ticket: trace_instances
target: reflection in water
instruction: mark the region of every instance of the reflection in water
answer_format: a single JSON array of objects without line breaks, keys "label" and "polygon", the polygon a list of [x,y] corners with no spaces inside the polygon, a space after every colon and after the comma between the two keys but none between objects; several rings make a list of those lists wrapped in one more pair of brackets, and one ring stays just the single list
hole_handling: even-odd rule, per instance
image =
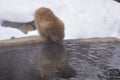
[{"label": "reflection in water", "polygon": [[[36,45],[35,43],[35,46],[26,46],[28,47],[23,46],[15,48],[9,49],[0,50],[0,80],[51,80],[55,80],[59,78],[69,78],[74,76],[74,71],[68,64],[67,60],[67,56],[66,51],[63,45],[59,44],[44,44]],[[42,75],[42,79],[41,78]]]},{"label": "reflection in water", "polygon": [[55,73],[57,72],[57,68],[61,66],[66,62],[66,56],[67,58],[66,53],[66,52],[63,45],[62,45],[58,43],[45,43],[47,44],[43,44],[42,47],[42,49],[41,47],[38,54],[37,55],[37,59],[36,57],[37,61],[36,60],[38,70],[41,72],[41,76],[44,77],[49,78],[46,80],[51,79],[53,78],[51,77],[55,77]]}]

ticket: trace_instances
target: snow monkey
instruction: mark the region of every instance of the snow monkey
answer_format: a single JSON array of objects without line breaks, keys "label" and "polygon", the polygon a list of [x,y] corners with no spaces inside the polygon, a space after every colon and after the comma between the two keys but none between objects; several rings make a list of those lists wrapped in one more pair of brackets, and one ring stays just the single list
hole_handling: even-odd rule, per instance
[{"label": "snow monkey", "polygon": [[66,51],[64,50],[64,46],[60,43],[63,41],[64,35],[64,23],[56,16],[55,15],[49,8],[42,7],[42,8],[37,9],[35,12],[34,19],[35,17],[34,23],[35,21],[35,26],[37,29],[40,35],[40,38],[46,43],[43,43],[43,46],[42,44],[39,50],[39,53],[37,54],[36,61],[37,62],[36,65],[38,66],[38,70],[40,70],[41,76],[43,79],[44,80],[54,80],[51,78],[55,78],[52,76],[56,76],[57,68],[58,67],[62,65],[63,65],[63,64],[66,60]]},{"label": "snow monkey", "polygon": [[35,24],[38,31],[40,35],[42,40],[46,42],[61,42],[63,40],[64,36],[64,23],[56,16],[54,16],[56,15],[52,12],[53,11],[48,8],[43,7],[41,8],[40,8],[35,11],[35,16],[34,14],[35,20]]}]

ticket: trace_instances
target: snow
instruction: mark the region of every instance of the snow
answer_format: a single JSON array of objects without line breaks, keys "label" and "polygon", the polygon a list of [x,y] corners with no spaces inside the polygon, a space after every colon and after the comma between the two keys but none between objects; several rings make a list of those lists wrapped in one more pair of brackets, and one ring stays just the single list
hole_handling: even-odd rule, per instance
[{"label": "snow", "polygon": [[[23,34],[20,30],[8,27],[7,28],[0,26],[0,32],[1,36],[0,34],[0,39],[7,39],[13,37],[17,37],[15,38],[20,37],[26,36],[24,34],[24,32]],[[4,32],[4,36],[3,34]]]},{"label": "snow", "polygon": [[[40,7],[47,7],[51,9],[55,14],[57,16],[64,22],[65,26],[65,39],[73,39],[82,38],[101,37],[116,37],[120,38],[120,4],[112,0],[66,0],[60,0],[59,2],[56,0],[11,0],[0,0],[0,24],[5,20],[16,22],[29,22],[33,20],[34,20],[34,11]],[[39,34],[35,31],[37,30],[28,33],[27,35],[24,34],[20,31],[16,29],[10,28],[8,28],[0,26],[0,39],[8,39],[13,36],[17,37],[26,36],[37,35]]]}]

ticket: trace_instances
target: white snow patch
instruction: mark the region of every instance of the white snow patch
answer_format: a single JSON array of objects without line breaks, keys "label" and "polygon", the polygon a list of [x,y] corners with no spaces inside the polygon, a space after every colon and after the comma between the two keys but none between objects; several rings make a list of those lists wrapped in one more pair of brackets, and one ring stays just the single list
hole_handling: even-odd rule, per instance
[{"label": "white snow patch", "polygon": [[20,30],[8,27],[7,28],[3,27],[0,26],[0,39],[10,39],[12,37],[16,37],[14,38],[21,37],[25,36],[26,35],[22,32]]}]

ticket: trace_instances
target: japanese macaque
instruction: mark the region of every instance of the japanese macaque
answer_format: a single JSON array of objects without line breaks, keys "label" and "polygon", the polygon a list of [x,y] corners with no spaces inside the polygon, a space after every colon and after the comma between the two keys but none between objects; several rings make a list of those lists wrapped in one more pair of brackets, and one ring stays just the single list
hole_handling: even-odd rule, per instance
[{"label": "japanese macaque", "polygon": [[[65,73],[64,69],[67,69],[62,66],[66,66],[65,64],[67,63],[66,58],[67,57],[65,48],[64,47],[61,43],[63,41],[64,35],[64,23],[56,16],[55,15],[49,8],[45,8],[43,7],[38,9],[35,12],[35,25],[40,35],[40,38],[46,43],[43,43],[39,49],[39,51],[36,57],[36,60],[37,68],[40,72],[41,74],[42,80],[54,80],[55,76],[59,77],[60,75],[60,78],[62,73],[63,72]],[[61,70],[63,71],[61,73],[59,70]],[[62,67],[63,69],[63,70],[61,68]]]},{"label": "japanese macaque", "polygon": [[40,35],[42,40],[46,42],[61,42],[63,40],[64,36],[64,25],[62,21],[57,17],[56,17],[52,11],[48,8],[45,8],[44,7],[37,9],[35,12],[35,25]]}]

